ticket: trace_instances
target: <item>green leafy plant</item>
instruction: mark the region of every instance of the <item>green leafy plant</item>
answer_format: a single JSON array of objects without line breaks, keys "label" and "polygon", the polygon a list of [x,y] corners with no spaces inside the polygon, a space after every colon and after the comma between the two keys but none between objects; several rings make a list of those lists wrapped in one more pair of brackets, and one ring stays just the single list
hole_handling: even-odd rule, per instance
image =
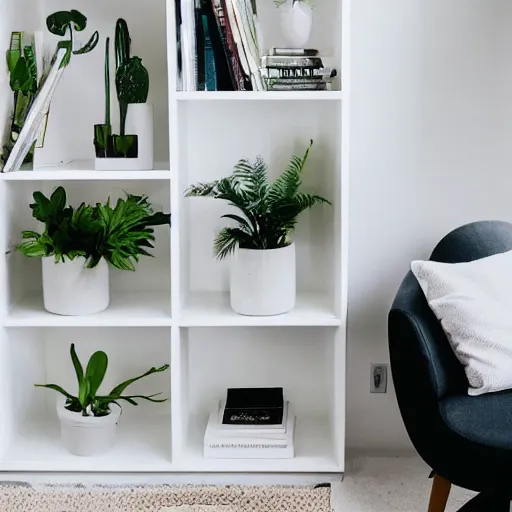
[{"label": "green leafy plant", "polygon": [[[9,137],[3,149],[2,161],[6,162],[18,138],[25,121],[34,98],[37,91],[38,83],[37,69],[34,51],[32,44],[23,46],[23,32],[12,32],[10,47],[7,53],[7,62],[10,79],[9,81],[11,89],[14,94],[14,109]],[[25,163],[31,162],[33,158],[33,148],[25,158]]]},{"label": "green leafy plant", "polygon": [[63,187],[58,187],[49,198],[40,192],[33,193],[34,203],[29,206],[33,211],[33,217],[44,224],[44,232],[26,231],[22,232],[22,241],[15,249],[25,256],[34,258],[55,257],[56,262],[64,262],[68,259],[72,260],[78,257],[86,258],[86,267],[95,268],[103,257],[112,266],[117,269],[134,271],[140,256],[153,256],[147,251],[153,248],[154,236],[154,227],[160,225],[170,225],[170,215],[154,211],[146,196],[138,196],[129,194],[112,205],[109,198],[105,204],[88,205],[83,202],[77,209],[67,205],[66,193]]},{"label": "green leafy plant", "polygon": [[105,46],[104,82],[105,92],[105,115],[104,124],[98,124],[94,126],[94,143],[96,151],[96,156],[105,158],[111,156],[113,148],[112,139],[111,114],[110,103],[111,99],[110,78],[110,38],[107,36]]},{"label": "green leafy plant", "polygon": [[294,231],[300,214],[318,204],[325,203],[330,204],[328,200],[313,194],[301,192],[302,176],[313,142],[312,140],[303,157],[293,156],[286,170],[271,184],[268,180],[267,166],[262,158],[257,158],[254,164],[244,159],[238,162],[231,176],[211,182],[197,184],[188,188],[185,194],[188,197],[210,197],[227,201],[232,206],[240,210],[241,215],[227,214],[221,217],[235,221],[238,227],[226,227],[219,232],[214,242],[214,254],[221,260],[238,248],[262,250],[282,248],[290,244],[289,234]]},{"label": "green leafy plant", "polygon": [[52,14],[47,17],[46,22],[49,32],[60,37],[65,37],[69,31],[69,39],[58,43],[58,48],[62,48],[66,49],[66,56],[62,65],[65,66],[69,63],[72,55],[77,55],[89,53],[96,47],[99,41],[99,34],[96,30],[87,43],[80,50],[73,50],[73,30],[79,32],[85,30],[87,23],[87,18],[80,12],[76,10],[59,11]]},{"label": "green leafy plant", "polygon": [[78,392],[76,397],[56,384],[38,384],[34,386],[46,388],[56,391],[66,397],[65,408],[73,412],[80,413],[84,416],[93,416],[97,417],[106,416],[110,413],[110,404],[114,403],[120,407],[119,401],[125,401],[132,405],[137,406],[140,399],[160,404],[168,399],[155,398],[162,393],[148,395],[123,395],[127,387],[135,382],[153,374],[163,372],[169,368],[168,363],[158,368],[152,368],[140,376],[127,380],[116,386],[106,395],[99,395],[99,389],[105,377],[108,366],[108,358],[106,353],[102,351],[95,352],[90,358],[86,367],[85,371],[77,355],[74,344],[71,343],[70,354],[78,382]]}]

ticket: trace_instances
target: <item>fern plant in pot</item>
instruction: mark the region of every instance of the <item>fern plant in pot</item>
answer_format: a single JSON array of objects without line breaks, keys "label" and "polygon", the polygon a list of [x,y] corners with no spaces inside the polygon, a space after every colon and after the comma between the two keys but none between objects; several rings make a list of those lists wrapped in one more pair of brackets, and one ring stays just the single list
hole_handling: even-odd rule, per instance
[{"label": "fern plant in pot", "polygon": [[225,227],[218,234],[214,242],[214,253],[220,260],[232,254],[230,287],[231,307],[239,314],[254,316],[265,316],[285,313],[294,308],[296,297],[296,273],[295,246],[290,236],[295,229],[300,214],[316,205],[330,202],[321,196],[301,191],[302,177],[313,141],[302,157],[292,156],[287,169],[271,184],[268,179],[267,166],[261,157],[253,163],[240,159],[230,176],[213,182],[201,183],[189,187],[185,194],[189,197],[209,197],[226,201],[231,206],[240,211],[236,214],[228,213],[222,217],[235,222],[235,226]]},{"label": "fern plant in pot", "polygon": [[75,396],[57,384],[36,384],[36,387],[44,387],[58,392],[62,398],[57,403],[57,411],[61,426],[61,437],[63,445],[72,454],[83,456],[91,456],[102,455],[112,447],[115,441],[119,419],[121,414],[121,403],[126,403],[137,406],[140,399],[156,403],[167,401],[159,397],[161,393],[149,395],[125,394],[126,389],[136,382],[153,374],[163,372],[169,368],[168,363],[158,368],[153,367],[141,375],[127,380],[116,386],[107,393],[101,393],[100,389],[106,374],[108,365],[108,355],[102,351],[98,351],[92,354],[85,369],[82,365],[75,349],[75,345],[71,344],[70,355],[76,373],[78,388]]},{"label": "fern plant in pot", "polygon": [[152,249],[155,238],[154,227],[160,225],[170,225],[170,215],[154,211],[146,196],[129,195],[120,199],[113,206],[109,198],[105,204],[88,205],[83,203],[77,208],[68,205],[65,189],[59,186],[48,199],[42,192],[34,192],[34,203],[30,205],[33,212],[33,217],[44,224],[44,229],[41,233],[34,231],[22,231],[22,242],[16,246],[16,250],[28,258],[42,258],[44,307],[48,312],[63,315],[84,315],[98,313],[109,306],[109,266],[120,270],[134,271],[141,256],[151,256],[148,250]]}]

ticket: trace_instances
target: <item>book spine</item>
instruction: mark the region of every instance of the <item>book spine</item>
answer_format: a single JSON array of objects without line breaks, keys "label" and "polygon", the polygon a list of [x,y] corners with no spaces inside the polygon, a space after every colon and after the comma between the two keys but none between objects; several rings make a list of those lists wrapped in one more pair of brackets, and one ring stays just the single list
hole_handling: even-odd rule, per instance
[{"label": "book spine", "polygon": [[235,90],[246,91],[252,89],[248,84],[248,79],[243,72],[238,53],[231,26],[227,14],[226,16],[227,11],[226,0],[221,0],[221,5],[224,15],[224,24],[225,36],[230,58],[229,59],[235,80]]},{"label": "book spine", "polygon": [[321,83],[301,84],[283,84],[274,82],[268,84],[268,90],[281,91],[292,91],[296,90],[307,91],[316,91],[327,90],[327,84],[320,82]]},{"label": "book spine", "polygon": [[205,69],[205,90],[209,91],[213,91],[217,90],[217,83],[215,59],[211,40],[209,31],[207,15],[202,14],[202,21],[204,37],[204,47]]},{"label": "book spine", "polygon": [[286,440],[281,441],[261,439],[260,440],[248,439],[224,440],[206,438],[204,442],[210,449],[287,449],[291,444]]},{"label": "book spine", "polygon": [[276,47],[270,49],[269,54],[271,56],[318,56],[318,50],[314,49],[287,48],[274,48]]},{"label": "book spine", "polygon": [[297,78],[318,79],[324,79],[328,80],[334,78],[337,74],[336,70],[329,68],[314,69],[306,68],[284,68],[280,69],[270,68],[262,68],[261,73],[264,78],[288,78],[293,79]]},{"label": "book spine", "polygon": [[238,449],[236,448],[232,449],[210,448],[205,445],[204,450],[204,457],[207,458],[234,459],[289,459],[294,458],[294,448],[291,447],[276,449],[271,448],[267,449]]},{"label": "book spine", "polygon": [[233,69],[233,64],[226,35],[226,14],[223,8],[220,0],[212,0],[212,6],[222,47],[224,54],[225,62],[229,75],[232,90],[236,90],[236,81]]},{"label": "book spine", "polygon": [[322,59],[318,57],[296,57],[274,56],[265,56],[261,58],[262,63],[262,67],[271,68],[306,68],[319,69],[323,67]]}]

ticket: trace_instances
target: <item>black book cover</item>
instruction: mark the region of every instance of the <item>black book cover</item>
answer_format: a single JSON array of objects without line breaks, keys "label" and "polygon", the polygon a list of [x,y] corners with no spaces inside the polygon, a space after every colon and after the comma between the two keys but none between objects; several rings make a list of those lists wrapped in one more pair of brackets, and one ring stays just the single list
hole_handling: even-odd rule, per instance
[{"label": "black book cover", "polygon": [[276,425],[281,424],[283,420],[283,409],[284,405],[283,388],[232,388],[227,391],[226,403],[223,416],[223,424],[233,424]]}]

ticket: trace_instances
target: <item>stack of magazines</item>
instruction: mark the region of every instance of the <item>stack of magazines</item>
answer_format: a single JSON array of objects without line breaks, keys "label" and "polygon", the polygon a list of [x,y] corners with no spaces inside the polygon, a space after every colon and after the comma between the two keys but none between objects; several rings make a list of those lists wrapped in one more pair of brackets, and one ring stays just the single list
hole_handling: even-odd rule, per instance
[{"label": "stack of magazines", "polygon": [[294,446],[293,442],[295,426],[295,417],[288,402],[283,402],[281,407],[255,409],[252,405],[245,411],[237,405],[233,409],[229,403],[236,400],[236,395],[240,396],[246,390],[228,390],[228,400],[219,402],[211,412],[204,437],[204,458],[245,459],[285,459],[294,457]]},{"label": "stack of magazines", "polygon": [[330,90],[332,86],[332,81],[336,77],[337,73],[336,69],[324,67],[322,60],[318,55],[318,51],[314,49],[286,49],[272,48],[268,55],[262,58],[262,64],[260,71],[263,78],[266,89],[277,91],[302,90],[312,91],[313,90]]}]

